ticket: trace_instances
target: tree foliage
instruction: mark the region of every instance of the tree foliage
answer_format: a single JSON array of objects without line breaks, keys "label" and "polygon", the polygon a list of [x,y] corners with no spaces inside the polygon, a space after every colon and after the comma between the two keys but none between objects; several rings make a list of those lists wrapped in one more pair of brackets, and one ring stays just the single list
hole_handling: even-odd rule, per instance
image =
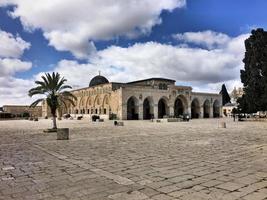
[{"label": "tree foliage", "polygon": [[243,70],[241,70],[241,81],[243,84],[244,93],[242,97],[238,101],[239,105],[239,109],[243,112],[251,113],[264,110],[267,110],[267,32],[262,29],[252,30],[250,37],[245,41],[246,52],[245,53],[245,57],[243,61],[245,65]]},{"label": "tree foliage", "polygon": [[56,111],[62,106],[63,106],[67,107],[67,103],[74,105],[74,101],[72,100],[76,100],[76,98],[73,94],[68,91],[65,91],[65,89],[71,89],[72,87],[68,85],[64,85],[67,80],[63,77],[61,78],[60,74],[58,73],[53,72],[52,74],[46,73],[44,77],[43,75],[41,81],[36,81],[34,82],[38,85],[34,88],[30,89],[28,94],[31,97],[35,95],[45,95],[45,98],[42,98],[38,99],[31,104],[31,107],[34,107],[43,101],[46,101],[47,105],[50,107],[51,113],[53,117],[54,122],[53,127],[55,129],[57,128],[55,118],[56,120]]},{"label": "tree foliage", "polygon": [[223,83],[222,88],[220,92],[221,96],[222,94],[222,102],[223,106],[228,103],[231,103],[231,99],[226,88],[225,84],[224,85]]}]

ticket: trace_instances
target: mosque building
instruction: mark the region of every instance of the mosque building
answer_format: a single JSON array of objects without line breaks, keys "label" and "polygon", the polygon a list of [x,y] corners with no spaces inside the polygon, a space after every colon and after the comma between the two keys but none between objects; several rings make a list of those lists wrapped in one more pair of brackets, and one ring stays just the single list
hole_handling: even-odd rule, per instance
[{"label": "mosque building", "polygon": [[[221,94],[193,92],[191,86],[179,86],[175,85],[175,80],[164,78],[152,78],[125,83],[109,82],[107,78],[99,74],[92,79],[89,84],[89,87],[73,90],[71,91],[77,98],[75,105],[76,106],[68,105],[60,111],[60,115],[65,114],[71,114],[73,117],[80,116],[91,118],[93,115],[97,115],[104,119],[137,120],[169,118],[178,117],[185,115],[188,115],[192,118],[213,118],[222,116],[222,99]],[[43,117],[51,115],[47,104],[43,102],[42,107]]]}]

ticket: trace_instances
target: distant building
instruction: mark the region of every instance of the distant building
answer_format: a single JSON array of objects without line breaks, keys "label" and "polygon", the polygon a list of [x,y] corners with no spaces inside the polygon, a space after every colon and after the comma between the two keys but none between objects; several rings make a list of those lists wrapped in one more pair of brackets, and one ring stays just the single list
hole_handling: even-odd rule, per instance
[{"label": "distant building", "polygon": [[236,103],[238,98],[242,97],[243,93],[244,95],[243,88],[239,87],[239,88],[234,87],[234,88],[230,95],[231,99],[232,104],[233,103]]},{"label": "distant building", "polygon": [[16,116],[23,115],[25,113],[29,113],[30,116],[39,117],[43,116],[42,115],[42,108],[41,106],[37,106],[33,108],[28,106],[20,105],[4,105],[3,108],[3,112],[7,113],[11,113],[11,114]]},{"label": "distant building", "polygon": [[242,97],[243,93],[244,95],[243,88],[239,87],[239,88],[234,87],[233,91],[230,94],[231,99],[231,103],[226,103],[228,104],[224,105],[222,109],[223,109],[223,116],[232,116],[232,113],[233,109],[238,107],[237,100],[238,98]]},{"label": "distant building", "polygon": [[[188,115],[193,118],[203,118],[218,117],[222,116],[222,96],[219,94],[193,92],[191,87],[187,86],[176,86],[174,80],[163,78],[152,78],[125,83],[109,82],[105,77],[98,75],[91,80],[88,87],[70,91],[78,98],[74,106],[69,104],[58,113],[60,115],[68,113],[74,116],[78,115],[82,115],[85,117],[90,117],[93,115],[97,115],[103,118],[109,119],[114,117],[122,120],[159,118],[176,117],[183,115]],[[43,117],[51,115],[48,105],[44,101],[42,105]]]},{"label": "distant building", "polygon": [[223,108],[223,115],[226,117],[232,116],[232,112],[234,108],[237,108],[237,104],[235,103],[228,103],[224,105]]}]

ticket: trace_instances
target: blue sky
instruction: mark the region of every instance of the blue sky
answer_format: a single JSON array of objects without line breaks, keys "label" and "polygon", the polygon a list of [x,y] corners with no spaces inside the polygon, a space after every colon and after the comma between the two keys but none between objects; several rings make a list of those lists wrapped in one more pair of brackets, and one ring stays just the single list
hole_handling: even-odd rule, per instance
[{"label": "blue sky", "polygon": [[[145,0],[138,3],[131,1],[113,0],[109,6],[106,2],[80,0],[76,2],[69,0],[57,0],[53,2],[29,0],[25,1],[13,0],[8,1],[0,0],[0,38],[5,38],[0,41],[0,86],[0,104],[13,103],[26,103],[30,101],[24,94],[42,72],[58,71],[64,75],[74,87],[82,87],[87,86],[90,80],[99,70],[111,81],[128,81],[155,76],[177,79],[177,84],[190,85],[196,90],[203,91],[218,92],[222,83],[226,83],[230,91],[235,86],[240,86],[239,71],[242,67],[242,59],[244,52],[243,41],[254,27],[267,27],[267,0],[225,0],[221,1],[213,0]],[[14,67],[15,60],[17,65]],[[8,53],[5,47],[8,47]]]}]

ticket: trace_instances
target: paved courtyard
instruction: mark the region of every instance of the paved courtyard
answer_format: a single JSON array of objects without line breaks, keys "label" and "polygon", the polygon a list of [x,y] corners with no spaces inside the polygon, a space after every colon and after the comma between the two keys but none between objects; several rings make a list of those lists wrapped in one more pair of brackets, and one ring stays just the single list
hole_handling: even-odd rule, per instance
[{"label": "paved courtyard", "polygon": [[[94,123],[84,120],[63,120],[59,122],[59,127],[69,127],[71,135],[70,141],[56,141],[56,133],[42,133],[43,129],[51,126],[51,120],[41,120],[37,122],[27,121],[0,121],[0,199],[6,200],[13,199],[44,199],[63,200],[67,199],[114,200],[164,200],[179,199],[183,200],[232,199],[254,200],[267,199],[267,122],[234,122],[230,119],[200,119],[188,122],[154,123],[147,121],[126,121],[124,127],[114,127],[112,122]],[[219,128],[218,123],[223,120],[227,122],[227,129]]]}]

